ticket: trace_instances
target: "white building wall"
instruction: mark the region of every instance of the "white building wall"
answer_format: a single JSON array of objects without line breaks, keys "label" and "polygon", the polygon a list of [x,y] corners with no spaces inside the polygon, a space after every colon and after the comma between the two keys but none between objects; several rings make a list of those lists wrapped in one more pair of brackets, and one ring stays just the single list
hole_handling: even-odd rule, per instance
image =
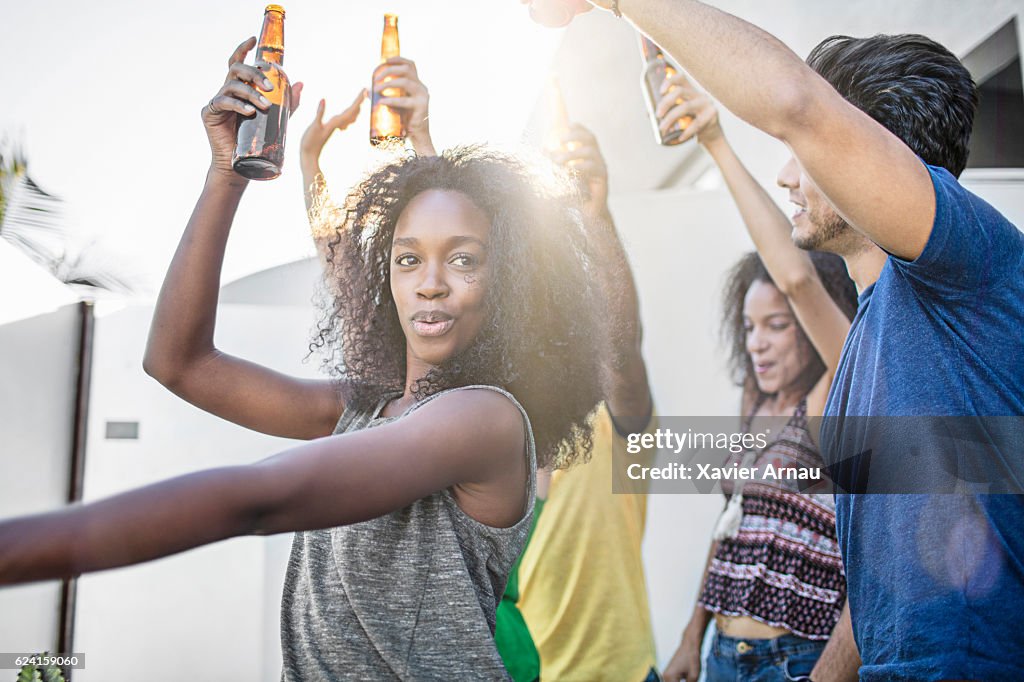
[{"label": "white building wall", "polygon": [[[277,680],[280,673],[278,610],[290,535],[268,538],[237,538],[139,566],[87,575],[80,579],[75,648],[88,654],[88,669],[75,673],[76,682],[133,682],[143,669],[152,682],[218,679]],[[261,435],[207,414],[175,396],[142,372],[142,359],[152,311],[149,305],[130,307],[97,320],[91,416],[89,430],[85,499],[93,500],[148,483],[205,468],[250,463],[294,445],[293,441]],[[227,304],[219,308],[217,342],[220,349],[298,376],[315,376],[316,360],[303,364],[313,318],[311,309]],[[139,440],[106,440],[106,421],[138,421]]]},{"label": "white building wall", "polygon": [[[738,214],[725,190],[641,192],[615,198],[611,206],[618,226],[628,232],[624,239],[630,257],[642,307],[645,355],[656,408],[660,415],[716,416],[737,415],[740,395],[727,376],[719,338],[720,296],[725,270],[750,248]],[[643,552],[659,663],[664,665],[673,652],[694,605],[714,522],[722,508],[722,498],[712,495],[651,495]]]},{"label": "white building wall", "polygon": [[[72,303],[52,312],[0,326],[0,518],[48,511],[65,505],[68,493],[77,362],[79,319],[78,306]],[[59,622],[60,581],[49,581],[0,590],[0,651],[36,653],[46,650],[56,651]],[[3,295],[17,296],[20,292],[9,291]]]}]

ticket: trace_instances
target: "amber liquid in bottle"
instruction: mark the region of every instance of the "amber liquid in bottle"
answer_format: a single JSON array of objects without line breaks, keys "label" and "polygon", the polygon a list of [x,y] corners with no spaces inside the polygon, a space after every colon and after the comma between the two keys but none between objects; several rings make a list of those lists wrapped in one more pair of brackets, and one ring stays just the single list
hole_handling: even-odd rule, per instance
[{"label": "amber liquid in bottle", "polygon": [[[400,88],[385,88],[379,94],[371,88],[372,96],[371,102],[370,133],[370,140],[373,145],[396,141],[404,141],[406,132],[400,113],[379,102],[381,98],[403,96]],[[386,60],[400,55],[398,27],[398,17],[394,14],[385,14],[381,48],[381,65],[374,71],[374,80],[376,80],[376,74]]]},{"label": "amber liquid in bottle", "polygon": [[283,29],[285,11],[280,5],[268,5],[265,10],[263,23],[255,59],[255,65],[273,85],[273,90],[266,92],[260,88],[256,89],[271,102],[265,111],[258,110],[248,117],[238,116],[237,141],[232,163],[235,171],[246,178],[257,180],[268,180],[280,176],[283,166],[286,132],[290,109],[291,85],[283,69],[284,40]]},{"label": "amber liquid in bottle", "polygon": [[644,35],[639,34],[641,51],[644,64],[642,76],[642,84],[649,115],[651,119],[656,140],[659,144],[668,146],[680,144],[682,134],[692,121],[690,116],[681,117],[677,124],[664,133],[660,132],[656,111],[657,105],[663,94],[660,89],[664,81],[678,72],[678,68],[668,59],[659,46]]}]

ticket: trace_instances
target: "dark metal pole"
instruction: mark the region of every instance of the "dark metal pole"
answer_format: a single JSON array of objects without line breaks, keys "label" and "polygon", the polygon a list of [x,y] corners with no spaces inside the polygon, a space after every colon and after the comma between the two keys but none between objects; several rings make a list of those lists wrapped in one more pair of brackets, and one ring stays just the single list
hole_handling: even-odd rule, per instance
[{"label": "dark metal pole", "polygon": [[[79,316],[79,333],[77,359],[77,370],[71,451],[70,475],[67,501],[72,504],[82,499],[86,450],[87,425],[88,421],[93,349],[94,321],[94,306],[92,301],[83,301],[78,304]],[[77,592],[77,579],[73,577],[62,581],[57,653],[73,653],[74,622]],[[69,668],[65,673],[66,679],[70,682],[71,677]]]}]

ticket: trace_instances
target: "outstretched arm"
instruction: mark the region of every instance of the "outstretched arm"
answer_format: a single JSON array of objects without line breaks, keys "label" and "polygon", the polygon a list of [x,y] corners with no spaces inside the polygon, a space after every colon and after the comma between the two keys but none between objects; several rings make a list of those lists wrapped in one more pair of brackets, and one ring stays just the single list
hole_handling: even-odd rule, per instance
[{"label": "outstretched arm", "polygon": [[318,439],[252,465],[207,470],[167,480],[92,503],[0,523],[0,584],[50,579],[143,562],[230,537],[325,528],[368,520],[401,508],[436,491],[459,485],[487,488],[496,516],[494,525],[511,525],[523,515],[526,488],[525,425],[519,409],[502,395],[487,390],[466,390],[443,396],[394,423],[354,433]]},{"label": "outstretched arm", "polygon": [[[231,162],[237,116],[268,108],[269,102],[259,93],[271,87],[256,68],[244,64],[243,59],[256,43],[253,37],[241,44],[232,55],[225,84],[201,113],[211,146],[212,160],[206,183],[169,268],[157,302],[143,364],[145,371],[187,401],[223,418],[264,433],[295,438],[312,438],[330,434],[343,406],[338,388],[333,382],[296,379],[221,352],[213,344],[222,263],[231,224],[248,181],[232,171]],[[297,106],[302,85],[297,82],[293,88],[293,105]]]},{"label": "outstretched arm", "polygon": [[821,415],[851,322],[828,293],[820,279],[808,253],[795,246],[790,236],[792,227],[788,219],[738,158],[721,129],[715,105],[708,95],[699,91],[680,73],[667,80],[666,93],[658,105],[659,123],[665,129],[683,116],[691,116],[693,120],[684,133],[683,139],[696,138],[712,157],[720,169],[760,256],[777,287],[787,298],[798,320],[825,364],[826,372],[808,396],[808,414]]},{"label": "outstretched arm", "polygon": [[584,127],[577,124],[570,127],[562,138],[560,150],[552,153],[554,160],[577,174],[585,189],[584,223],[597,255],[599,265],[597,273],[601,290],[608,305],[608,313],[613,331],[608,356],[603,364],[606,403],[616,425],[624,433],[642,432],[647,426],[653,409],[645,364],[641,350],[642,334],[637,291],[628,259],[618,234],[607,202],[608,194],[607,169],[594,135]]},{"label": "outstretched arm", "polygon": [[[930,175],[915,154],[900,139],[848,102],[778,39],[745,21],[696,0],[622,0],[618,3],[623,14],[669,53],[717,100],[745,121],[788,144],[805,171],[845,220],[889,253],[911,261],[921,254],[930,234],[935,214],[935,197]],[[590,0],[595,5],[610,9],[611,0]]]}]

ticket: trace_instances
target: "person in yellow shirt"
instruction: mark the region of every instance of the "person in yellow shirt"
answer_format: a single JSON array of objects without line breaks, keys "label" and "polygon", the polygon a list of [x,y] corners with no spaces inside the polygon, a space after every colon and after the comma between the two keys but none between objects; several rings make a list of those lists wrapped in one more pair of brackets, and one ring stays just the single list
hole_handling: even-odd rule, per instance
[{"label": "person in yellow shirt", "polygon": [[[551,474],[546,503],[519,566],[519,606],[541,657],[541,681],[578,682],[639,682],[658,679],[641,549],[646,517],[646,492],[612,466],[613,445],[624,451],[624,434],[656,429],[645,363],[642,356],[638,298],[626,255],[618,236],[607,204],[608,184],[606,167],[594,136],[580,125],[570,126],[553,160],[578,174],[585,194],[584,219],[602,265],[598,274],[609,306],[609,323],[615,330],[605,365],[605,401],[593,415],[593,449],[590,461]],[[618,491],[633,485],[637,494],[612,494],[613,475],[620,475]]]}]

